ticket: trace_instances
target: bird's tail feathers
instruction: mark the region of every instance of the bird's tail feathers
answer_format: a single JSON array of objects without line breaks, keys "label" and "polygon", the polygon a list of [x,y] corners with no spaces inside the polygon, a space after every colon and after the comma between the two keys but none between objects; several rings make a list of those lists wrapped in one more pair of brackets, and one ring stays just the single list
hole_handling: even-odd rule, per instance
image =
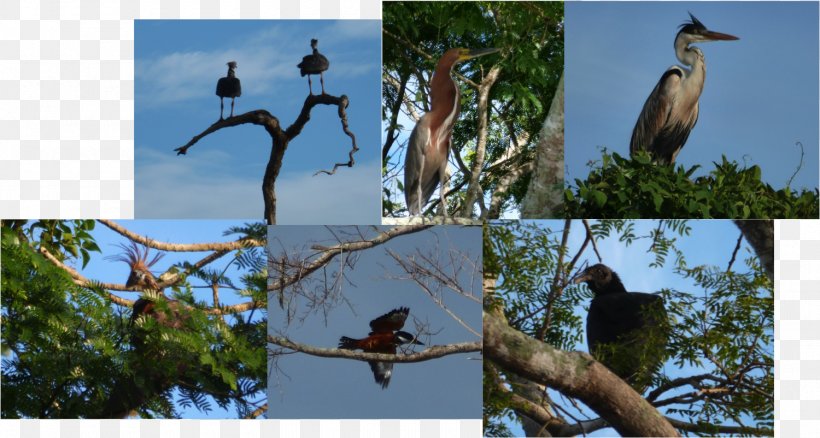
[{"label": "bird's tail feathers", "polygon": [[338,348],[343,349],[357,349],[358,347],[358,340],[344,336],[343,335],[340,339],[339,343]]}]

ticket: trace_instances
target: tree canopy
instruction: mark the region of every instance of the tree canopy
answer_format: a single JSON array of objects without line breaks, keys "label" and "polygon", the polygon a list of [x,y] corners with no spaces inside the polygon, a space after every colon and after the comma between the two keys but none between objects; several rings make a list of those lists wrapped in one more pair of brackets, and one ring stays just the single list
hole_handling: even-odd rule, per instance
[{"label": "tree canopy", "polygon": [[[264,255],[265,229],[264,224],[239,224],[224,231],[226,235],[239,236],[233,241],[210,243],[164,243],[135,233],[119,223],[101,221],[109,230],[97,229],[95,221],[39,221],[3,221],[2,230],[3,418],[99,418],[109,400],[128,394],[130,414],[146,418],[175,418],[189,408],[208,414],[217,406],[239,418],[253,418],[263,414],[266,362],[264,339],[266,326],[265,289],[267,274]],[[101,262],[96,258],[116,252],[97,245],[99,232],[105,231],[118,240],[142,245],[152,251],[181,252],[183,261],[172,264],[158,263],[154,267],[166,266],[162,275],[157,275],[167,297],[174,300],[180,320],[165,325],[163,318],[147,318],[129,323],[134,295],[142,292],[121,283],[106,283],[97,276],[119,262]],[[158,302],[156,312],[168,312],[168,303]],[[91,265],[98,262],[102,267],[92,270]]]}]

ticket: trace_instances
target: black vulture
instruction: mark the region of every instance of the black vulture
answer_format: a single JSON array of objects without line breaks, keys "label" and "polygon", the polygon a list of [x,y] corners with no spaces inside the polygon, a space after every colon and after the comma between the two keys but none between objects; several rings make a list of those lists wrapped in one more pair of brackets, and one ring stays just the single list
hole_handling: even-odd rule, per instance
[{"label": "black vulture", "polygon": [[234,61],[227,62],[228,68],[227,76],[219,79],[216,88],[216,95],[220,97],[220,120],[223,120],[223,112],[224,110],[223,99],[227,97],[232,98],[230,117],[233,117],[234,103],[235,98],[241,96],[241,85],[240,80],[236,77],[235,72],[238,64]]},{"label": "black vulture", "polygon": [[312,96],[312,84],[310,75],[315,74],[319,74],[322,88],[322,95],[326,94],[324,90],[323,77],[323,72],[329,69],[329,62],[327,58],[318,52],[317,46],[318,44],[318,39],[311,39],[311,46],[314,52],[310,55],[304,56],[302,62],[296,66],[300,69],[300,73],[303,78],[307,74],[309,81],[309,91]]},{"label": "black vulture", "polygon": [[579,283],[585,282],[594,295],[587,317],[587,336],[589,353],[641,393],[650,385],[652,376],[663,363],[668,335],[669,325],[662,297],[652,294],[627,291],[617,274],[606,265],[598,264],[589,267],[578,275],[574,282]]}]

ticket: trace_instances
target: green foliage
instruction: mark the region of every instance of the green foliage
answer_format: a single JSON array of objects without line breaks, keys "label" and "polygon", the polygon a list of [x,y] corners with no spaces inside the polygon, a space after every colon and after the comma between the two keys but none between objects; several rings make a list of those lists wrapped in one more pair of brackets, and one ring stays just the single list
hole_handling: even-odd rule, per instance
[{"label": "green foliage", "polygon": [[[111,397],[118,395],[129,401],[139,400],[137,411],[142,418],[178,417],[177,406],[194,407],[204,412],[210,411],[214,404],[227,409],[233,408],[241,419],[258,407],[252,403],[266,388],[266,358],[264,339],[267,325],[264,304],[260,308],[263,316],[254,316],[254,311],[222,316],[209,312],[211,304],[196,300],[187,279],[165,292],[179,303],[172,306],[167,300],[155,299],[155,314],[178,323],[174,326],[159,323],[163,318],[140,317],[129,327],[130,309],[112,305],[111,296],[97,281],[86,287],[77,287],[65,271],[46,260],[37,250],[40,244],[61,260],[74,256],[73,246],[79,254],[97,247],[88,231],[94,226],[82,221],[40,221],[28,227],[21,223],[5,221],[2,227],[3,397],[2,418],[86,418],[99,416]],[[182,278],[206,278],[226,282],[225,272],[233,266],[243,274],[241,294],[263,304],[265,299],[265,255],[259,248],[249,247],[233,253],[234,259],[225,270],[206,277],[201,270]],[[244,236],[264,241],[263,227],[253,225],[243,230],[232,230]]]},{"label": "green foliage", "polygon": [[[495,47],[501,49],[501,53],[475,59],[454,69],[470,81],[477,83],[494,67],[502,69],[498,79],[489,92],[487,141],[481,183],[485,196],[493,194],[499,183],[515,166],[533,159],[535,144],[563,71],[563,4],[556,2],[481,2],[385,2],[383,8],[383,91],[384,101],[382,118],[387,125],[387,144],[394,140],[398,131],[404,131],[408,136],[414,125],[402,126],[397,116],[399,112],[408,114],[402,98],[410,98],[418,115],[429,110],[429,80],[440,55],[454,47],[477,48]],[[478,134],[477,90],[457,77],[456,82],[461,91],[461,114],[453,132],[453,146],[463,155],[466,166],[471,168],[475,159]],[[395,144],[388,145],[388,154],[384,162],[385,191],[383,202],[385,216],[398,215],[405,211],[401,182],[395,181],[400,156],[404,154],[404,145]],[[526,173],[515,180],[504,197],[504,204],[521,203],[531,176]],[[464,198],[467,178],[461,171],[454,173],[452,184],[461,189],[448,197],[450,211]],[[511,137],[520,140],[525,146],[518,157],[491,168],[490,164],[502,159],[510,145]],[[406,87],[403,93],[399,93],[401,83]]]},{"label": "green foliage", "polygon": [[[669,358],[663,368],[648,370],[651,380],[639,379],[637,387],[649,386],[645,396],[663,413],[696,425],[700,435],[715,435],[720,425],[742,422],[759,434],[772,434],[774,385],[773,338],[774,328],[773,285],[756,256],[750,253],[742,263],[740,254],[731,268],[704,265],[690,266],[685,253],[677,247],[684,240],[696,239],[689,221],[681,220],[661,220],[649,232],[638,232],[634,220],[605,220],[590,223],[591,234],[598,242],[615,240],[626,246],[639,245],[655,255],[648,269],[671,265],[676,275],[692,282],[694,289],[687,291],[660,289],[669,318],[663,331],[670,334],[662,352],[663,340],[653,335],[647,338],[655,347],[646,349],[647,358],[622,357],[631,368],[633,359],[649,364],[657,353]],[[584,340],[586,310],[593,294],[584,286],[576,286],[569,281],[571,274],[580,267],[571,264],[581,247],[562,244],[564,221],[494,223],[485,227],[484,248],[485,272],[497,277],[495,296],[484,306],[502,306],[509,325],[536,339],[543,333],[543,341],[563,350],[575,350]],[[498,389],[498,381],[507,382],[507,370],[485,365],[484,418],[486,431],[506,431],[504,421],[520,419],[508,393]],[[662,389],[677,379],[702,375],[715,376],[700,379],[696,385]],[[605,347],[598,355],[622,354]],[[571,227],[582,228],[580,221],[572,221]],[[575,400],[561,405],[571,410]],[[559,265],[559,255],[564,253],[563,262]],[[733,248],[722,248],[730,255]]]},{"label": "green foliage", "polygon": [[742,219],[791,218],[817,218],[820,214],[818,191],[784,189],[776,190],[761,180],[761,170],[759,166],[741,167],[737,162],[730,162],[723,158],[708,175],[691,179],[692,174],[701,166],[686,169],[682,166],[666,166],[654,164],[648,154],[641,152],[633,160],[603,151],[600,167],[593,168],[585,181],[576,178],[575,186],[565,189],[564,198],[567,217],[624,218],[719,218]]}]

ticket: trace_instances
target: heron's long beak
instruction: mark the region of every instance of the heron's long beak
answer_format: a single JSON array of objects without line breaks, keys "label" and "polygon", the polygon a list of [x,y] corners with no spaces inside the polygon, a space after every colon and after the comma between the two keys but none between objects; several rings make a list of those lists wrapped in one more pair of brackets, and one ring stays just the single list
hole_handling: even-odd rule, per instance
[{"label": "heron's long beak", "polygon": [[495,53],[501,50],[497,48],[485,48],[483,49],[469,49],[468,53],[462,56],[464,60]]},{"label": "heron's long beak", "polygon": [[733,40],[739,40],[739,38],[732,35],[727,34],[718,32],[711,31],[707,31],[701,36],[707,41],[717,41],[722,40],[726,41]]}]

